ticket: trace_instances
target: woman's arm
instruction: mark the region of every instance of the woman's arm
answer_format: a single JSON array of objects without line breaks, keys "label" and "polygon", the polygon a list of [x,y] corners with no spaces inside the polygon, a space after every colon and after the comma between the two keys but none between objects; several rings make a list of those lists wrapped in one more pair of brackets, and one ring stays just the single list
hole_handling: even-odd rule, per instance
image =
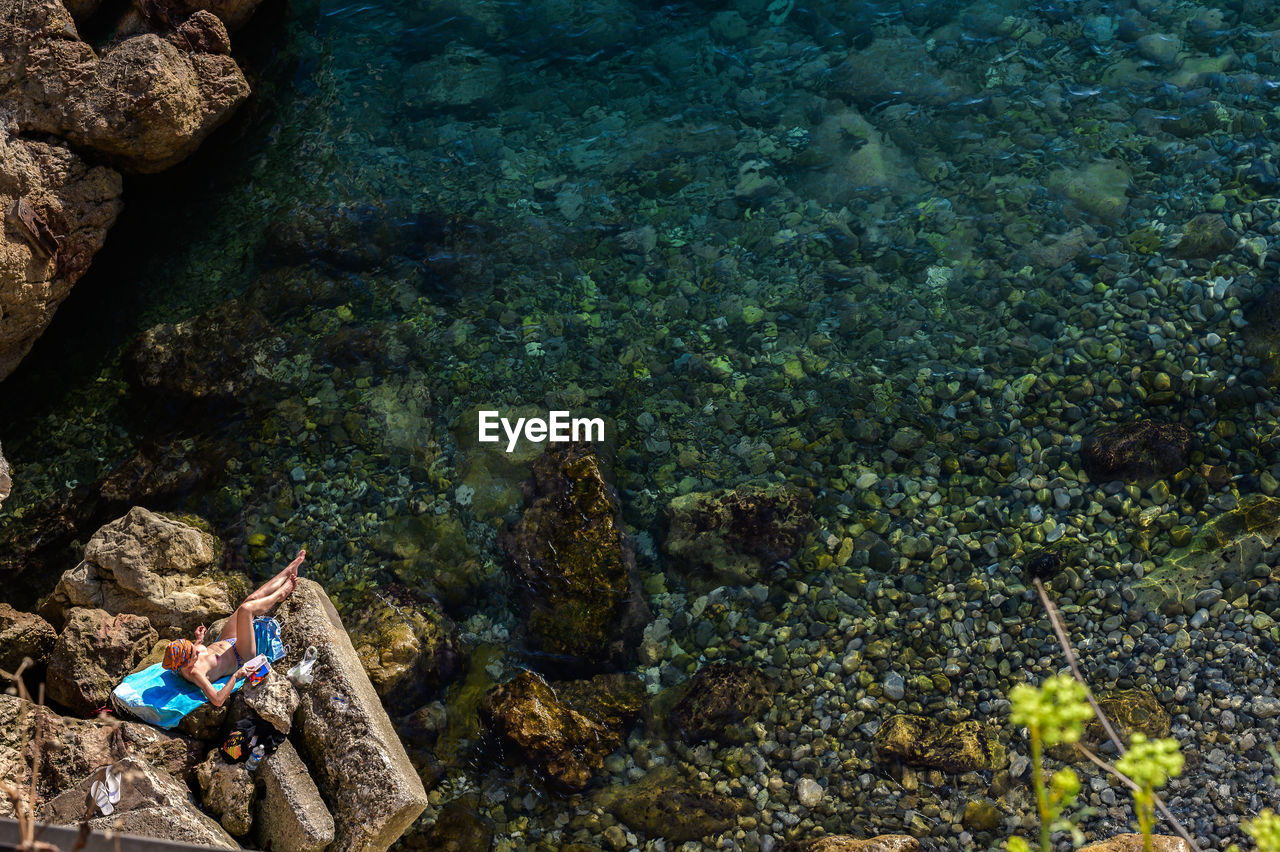
[{"label": "woman's arm", "polygon": [[244,677],[247,669],[243,665],[230,676],[225,684],[219,689],[215,688],[203,672],[196,672],[191,679],[200,687],[210,702],[216,707],[221,707],[230,696],[238,679]]}]

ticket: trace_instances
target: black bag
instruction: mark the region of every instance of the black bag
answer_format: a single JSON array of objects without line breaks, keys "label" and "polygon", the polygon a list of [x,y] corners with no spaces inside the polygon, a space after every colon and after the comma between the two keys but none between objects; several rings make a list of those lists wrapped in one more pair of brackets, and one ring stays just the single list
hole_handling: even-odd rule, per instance
[{"label": "black bag", "polygon": [[246,760],[257,745],[263,745],[264,756],[272,754],[287,737],[256,714],[251,713],[244,718],[240,719],[219,748],[227,762],[236,763]]}]

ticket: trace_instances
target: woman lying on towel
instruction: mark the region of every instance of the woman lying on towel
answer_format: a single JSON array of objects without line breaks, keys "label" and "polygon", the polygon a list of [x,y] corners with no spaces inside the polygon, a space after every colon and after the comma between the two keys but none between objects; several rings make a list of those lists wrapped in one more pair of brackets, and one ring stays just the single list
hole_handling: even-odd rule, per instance
[{"label": "woman lying on towel", "polygon": [[[247,598],[228,619],[216,641],[207,646],[202,644],[206,628],[202,625],[196,629],[195,642],[182,638],[170,642],[163,658],[163,668],[177,671],[186,679],[200,687],[213,706],[221,706],[231,695],[238,680],[250,674],[246,662],[258,655],[253,625],[254,616],[265,615],[292,593],[298,583],[298,570],[307,553],[301,549],[295,559],[282,571]],[[211,683],[235,672],[219,690]]]}]

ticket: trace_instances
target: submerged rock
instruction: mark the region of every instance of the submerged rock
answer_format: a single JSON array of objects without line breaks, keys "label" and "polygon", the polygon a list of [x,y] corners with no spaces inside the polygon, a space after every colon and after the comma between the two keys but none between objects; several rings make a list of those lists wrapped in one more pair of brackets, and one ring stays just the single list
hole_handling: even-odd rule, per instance
[{"label": "submerged rock", "polygon": [[351,628],[352,640],[359,658],[374,687],[391,713],[401,715],[411,712],[426,703],[435,691],[453,679],[461,670],[465,660],[456,625],[429,602],[409,601],[397,606],[374,599],[359,611],[363,613]]},{"label": "submerged rock", "polygon": [[[0,123],[0,219],[4,223],[0,233],[0,381],[10,374],[23,359],[101,247],[121,208],[122,177],[112,169],[89,164],[62,144],[19,137],[15,126],[6,121]],[[0,456],[0,503],[10,488],[8,468]],[[0,70],[0,92],[7,91],[4,72]],[[3,35],[5,24],[0,21],[0,43],[8,44]]]},{"label": "submerged rock", "polygon": [[734,664],[715,664],[702,667],[683,687],[683,695],[675,704],[669,717],[673,729],[688,743],[711,738],[718,739],[741,739],[741,733],[734,728],[746,719],[757,716],[766,709],[774,693],[773,687],[760,669]]},{"label": "submerged rock", "polygon": [[671,844],[679,844],[722,833],[732,828],[738,818],[752,810],[751,804],[738,798],[716,793],[680,776],[674,767],[661,767],[652,771],[640,782],[625,786],[612,786],[602,789],[596,797],[597,804],[633,829],[652,837],[663,837]]},{"label": "submerged rock", "polygon": [[724,582],[753,583],[776,562],[791,558],[797,550],[804,534],[813,526],[810,511],[812,499],[808,491],[788,485],[748,485],[714,492],[694,492],[674,498],[667,508],[668,533],[664,545],[667,554],[679,564],[686,565],[689,574],[718,584]]},{"label": "submerged rock", "polygon": [[516,580],[524,589],[527,606],[526,627],[529,648],[549,660],[589,667],[620,665],[631,653],[650,614],[641,593],[631,542],[620,527],[620,508],[612,487],[603,478],[595,455],[581,446],[570,444],[548,452],[535,463],[529,486],[531,502],[517,525],[500,537]]},{"label": "submerged rock", "polygon": [[[1081,848],[1078,852],[1142,852],[1145,848],[1143,835],[1139,834],[1121,834],[1104,841],[1093,843]],[[1190,852],[1191,848],[1181,837],[1166,835],[1151,835],[1151,852]]]},{"label": "submerged rock", "polygon": [[911,35],[895,38],[878,38],[864,49],[851,52],[845,61],[831,72],[831,84],[834,91],[863,107],[879,106],[887,101],[926,104],[941,104],[965,97],[973,88],[967,81],[953,72],[943,69],[933,60],[925,43]]},{"label": "submerged rock", "polygon": [[499,59],[475,48],[455,44],[446,49],[442,54],[412,66],[405,72],[404,87],[405,104],[410,108],[433,111],[444,109],[478,106],[492,107],[492,102],[504,93],[504,73],[502,63]]},{"label": "submerged rock", "polygon": [[222,557],[222,545],[214,536],[183,522],[135,506],[127,515],[100,528],[85,547],[84,560],[75,568],[65,572],[41,613],[55,623],[60,623],[69,607],[97,607],[111,614],[130,613],[146,617],[165,639],[191,634],[195,628],[231,614],[246,592],[245,580],[222,575],[216,568]]},{"label": "submerged rock", "polygon": [[1266,555],[1280,537],[1280,499],[1252,493],[1241,498],[1237,506],[1208,521],[1185,547],[1174,549],[1132,584],[1139,604],[1149,609],[1169,614],[1192,613],[1199,608],[1193,599],[1199,591],[1210,588],[1221,575],[1264,562]]},{"label": "submerged rock", "polygon": [[602,716],[595,718],[570,706],[537,674],[525,670],[513,680],[493,688],[486,696],[481,708],[482,717],[493,731],[516,748],[529,763],[561,787],[574,791],[583,789],[602,766],[607,755],[622,745],[626,727],[639,711],[639,702],[624,695],[610,696],[609,684],[579,685],[578,698],[584,709],[594,706]]},{"label": "submerged rock", "polygon": [[156,325],[145,332],[124,352],[125,373],[135,389],[178,405],[206,402],[256,407],[268,405],[279,384],[272,376],[272,367],[277,362],[281,338],[259,312],[234,299],[180,323]]},{"label": "submerged rock", "polygon": [[[95,831],[112,831],[218,848],[239,849],[239,844],[215,821],[190,803],[188,787],[168,773],[138,757],[130,756],[116,762],[114,767],[121,775],[121,796],[111,816],[96,816],[86,822]],[[86,816],[86,802],[91,800],[89,790],[94,781],[101,780],[104,770],[97,770],[77,784],[46,803],[39,813],[39,820],[57,825],[77,825]]]},{"label": "submerged rock", "polygon": [[49,698],[83,716],[107,705],[112,690],[137,663],[150,652],[159,637],[146,617],[128,614],[112,615],[100,609],[74,608],[67,613],[66,624],[55,645],[49,660],[47,684]]},{"label": "submerged rock", "polygon": [[954,724],[940,723],[922,716],[896,715],[884,721],[875,736],[875,757],[882,762],[897,760],[909,765],[936,768],[949,773],[999,769],[1005,764],[1005,750],[993,732],[979,721],[966,721]]},{"label": "submerged rock", "polygon": [[385,521],[372,543],[373,548],[388,558],[390,567],[398,579],[408,587],[438,599],[452,608],[470,603],[480,591],[486,579],[485,570],[478,553],[468,540],[463,524],[455,514],[428,513],[421,515],[398,515]]},{"label": "submerged rock", "polygon": [[446,803],[442,808],[434,825],[417,837],[412,838],[406,837],[406,848],[428,852],[487,852],[492,847],[494,828],[478,811],[478,796],[461,796]]},{"label": "submerged rock", "polygon": [[1075,169],[1062,169],[1052,172],[1048,178],[1047,185],[1050,190],[1063,196],[1088,213],[1105,221],[1114,221],[1123,217],[1128,205],[1127,191],[1130,180],[1130,175],[1125,165],[1117,160],[1103,160]]},{"label": "submerged rock", "polygon": [[1081,450],[1082,464],[1086,473],[1095,482],[1119,479],[1128,482],[1142,483],[1168,476],[1187,466],[1191,435],[1187,428],[1179,424],[1140,420],[1133,422],[1100,429],[1086,439]]},{"label": "submerged rock", "polygon": [[290,654],[276,666],[285,669],[298,662],[309,644],[319,648],[312,686],[303,690],[292,736],[309,764],[316,769],[315,781],[332,809],[336,827],[335,850],[382,850],[388,848],[427,807],[426,791],[394,729],[327,594],[317,583],[304,578],[275,614],[282,626],[282,638]]},{"label": "submerged rock", "polygon": [[917,852],[921,846],[915,838],[905,835],[879,835],[866,839],[858,839],[848,835],[832,835],[826,837],[788,844],[783,847],[783,852]]},{"label": "submerged rock", "polygon": [[[188,156],[249,94],[248,83],[232,58],[219,53],[189,52],[151,32],[117,42],[100,55],[80,39],[70,14],[55,0],[14,5],[15,13],[0,20],[0,43],[10,45],[9,61],[0,71],[0,89],[12,107],[14,120],[24,134],[50,134],[129,170],[146,173],[164,170]],[[190,47],[205,47],[204,41]]]},{"label": "submerged rock", "polygon": [[1190,220],[1185,227],[1182,238],[1173,249],[1173,255],[1178,258],[1191,259],[1199,258],[1214,259],[1232,250],[1236,244],[1239,237],[1231,230],[1222,214],[1216,213],[1203,213]]}]

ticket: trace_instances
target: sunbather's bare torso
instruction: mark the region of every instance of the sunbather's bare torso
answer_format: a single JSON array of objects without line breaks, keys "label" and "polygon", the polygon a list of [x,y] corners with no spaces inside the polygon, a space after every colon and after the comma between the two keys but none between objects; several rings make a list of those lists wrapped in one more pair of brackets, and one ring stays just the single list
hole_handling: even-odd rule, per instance
[{"label": "sunbather's bare torso", "polygon": [[[230,694],[237,679],[247,676],[246,662],[258,654],[252,623],[254,617],[268,612],[294,590],[298,581],[298,569],[306,555],[303,549],[291,563],[274,578],[248,597],[226,622],[217,640],[207,646],[202,644],[205,633],[204,626],[197,628],[195,639],[196,654],[186,665],[177,669],[183,677],[200,687],[205,694],[216,706],[220,706]],[[213,683],[229,675],[233,676],[222,689],[214,688]]]}]

